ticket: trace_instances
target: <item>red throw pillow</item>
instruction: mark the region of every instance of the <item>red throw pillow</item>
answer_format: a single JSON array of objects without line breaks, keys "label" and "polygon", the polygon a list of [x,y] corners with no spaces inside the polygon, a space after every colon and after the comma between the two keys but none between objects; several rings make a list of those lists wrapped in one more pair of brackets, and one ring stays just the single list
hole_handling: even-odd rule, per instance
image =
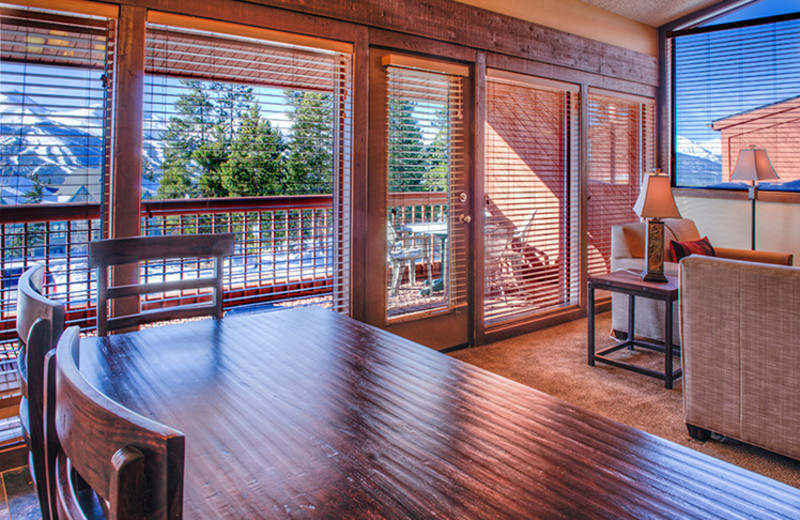
[{"label": "red throw pillow", "polygon": [[697,240],[680,242],[672,240],[670,244],[670,249],[676,263],[685,257],[694,254],[709,256],[716,256],[714,250],[706,236]]},{"label": "red throw pillow", "polygon": [[675,241],[670,241],[670,242],[665,249],[666,256],[665,261],[668,262],[677,262],[673,248],[671,244],[671,243]]}]

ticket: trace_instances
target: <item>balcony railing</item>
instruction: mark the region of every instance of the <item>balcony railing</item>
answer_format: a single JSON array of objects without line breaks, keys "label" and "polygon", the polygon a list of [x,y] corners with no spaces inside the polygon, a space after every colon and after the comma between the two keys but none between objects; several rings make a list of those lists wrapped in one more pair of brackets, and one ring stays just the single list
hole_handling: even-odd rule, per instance
[{"label": "balcony railing", "polygon": [[[141,227],[143,235],[160,235],[233,232],[236,238],[235,253],[225,264],[224,305],[225,309],[258,303],[312,298],[315,303],[329,304],[333,288],[334,251],[337,246],[334,230],[332,197],[328,195],[292,196],[215,199],[189,199],[142,202]],[[67,324],[92,330],[95,321],[94,282],[88,267],[88,242],[101,238],[99,204],[43,204],[0,208],[0,259],[2,267],[0,282],[0,360],[14,356],[10,343],[15,342],[16,282],[20,274],[33,263],[45,264],[47,272],[46,286],[48,296],[65,303]],[[391,193],[390,198],[390,218],[396,227],[408,222],[446,219],[447,202],[445,193]],[[152,300],[144,305],[157,306],[163,302]]]}]

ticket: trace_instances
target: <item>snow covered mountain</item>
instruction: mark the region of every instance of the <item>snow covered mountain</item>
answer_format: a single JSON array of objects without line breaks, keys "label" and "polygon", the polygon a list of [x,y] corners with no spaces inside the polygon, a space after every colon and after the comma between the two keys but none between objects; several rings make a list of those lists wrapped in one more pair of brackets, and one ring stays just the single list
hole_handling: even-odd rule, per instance
[{"label": "snow covered mountain", "polygon": [[[104,114],[102,106],[53,108],[41,105],[34,99],[17,92],[0,94],[0,204],[19,204],[31,201],[31,194],[41,186],[41,202],[82,202],[99,200],[102,171],[104,160]],[[158,139],[148,139],[144,157],[159,165],[163,158],[162,151],[153,144]],[[143,187],[146,193],[154,193],[158,186],[146,181]]]},{"label": "snow covered mountain", "polygon": [[697,143],[683,136],[678,135],[676,139],[676,167],[678,178],[678,183],[683,186],[707,186],[717,184],[722,181],[721,145],[720,139],[715,139]]}]

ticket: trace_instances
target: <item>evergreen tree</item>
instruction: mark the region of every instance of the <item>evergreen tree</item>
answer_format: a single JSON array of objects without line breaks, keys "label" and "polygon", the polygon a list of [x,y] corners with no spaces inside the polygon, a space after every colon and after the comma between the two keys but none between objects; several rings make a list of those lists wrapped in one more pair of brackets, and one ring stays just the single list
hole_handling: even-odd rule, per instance
[{"label": "evergreen tree", "polygon": [[258,104],[254,104],[244,116],[237,133],[230,146],[230,155],[220,168],[221,183],[229,196],[259,196],[291,193],[291,188],[287,184],[286,168],[283,154],[287,147],[280,132],[272,127],[270,121],[261,117]]},{"label": "evergreen tree", "polygon": [[332,193],[333,179],[333,160],[334,156],[332,148],[333,138],[333,100],[330,94],[313,92],[293,91],[285,91],[285,97],[292,108],[288,115],[292,122],[287,166],[291,193],[305,194],[316,193]]},{"label": "evergreen tree", "polygon": [[414,113],[415,103],[410,100],[390,100],[389,115],[389,191],[393,192],[414,191],[427,191],[423,183],[427,169],[427,162],[425,158],[425,147],[421,127]]},{"label": "evergreen tree", "polygon": [[31,189],[25,194],[24,201],[28,204],[34,204],[42,202],[44,193],[45,183],[40,178],[37,172],[33,171],[28,175],[28,179],[32,181],[33,185]]},{"label": "evergreen tree", "polygon": [[206,83],[195,80],[180,80],[184,86],[189,87],[189,91],[181,95],[175,103],[177,114],[172,116],[161,138],[167,141],[164,151],[163,171],[157,196],[161,198],[178,198],[198,196],[207,197],[223,197],[228,195],[222,183],[221,167],[228,160],[230,145],[236,136],[240,119],[255,103],[251,87],[217,82]]},{"label": "evergreen tree", "polygon": [[450,124],[448,110],[446,106],[436,111],[436,117],[432,124],[434,128],[438,129],[435,139],[425,148],[426,162],[428,166],[424,182],[426,191],[437,192],[447,191],[450,168]]},{"label": "evergreen tree", "polygon": [[182,198],[197,195],[197,183],[201,175],[199,167],[192,159],[192,154],[205,144],[206,130],[213,125],[214,107],[202,83],[195,80],[181,80],[182,84],[190,88],[189,92],[181,95],[175,103],[177,114],[170,117],[166,130],[160,138],[167,143],[164,149],[164,160],[162,164],[162,175],[157,195],[160,199]]}]

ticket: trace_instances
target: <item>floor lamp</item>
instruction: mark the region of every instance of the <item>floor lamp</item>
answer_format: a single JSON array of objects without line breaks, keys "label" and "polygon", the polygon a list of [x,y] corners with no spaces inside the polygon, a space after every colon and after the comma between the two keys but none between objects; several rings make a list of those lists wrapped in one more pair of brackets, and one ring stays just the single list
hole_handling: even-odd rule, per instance
[{"label": "floor lamp", "polygon": [[663,218],[681,218],[680,214],[671,191],[670,177],[658,171],[647,174],[643,180],[639,196],[633,208],[634,212],[641,217],[647,219],[647,230],[645,250],[646,256],[646,271],[641,274],[644,281],[667,282],[664,272],[664,225]]},{"label": "floor lamp", "polygon": [[758,195],[758,188],[757,184],[759,181],[779,179],[779,177],[772,165],[768,156],[766,149],[758,149],[752,144],[749,149],[741,149],[733,172],[731,176],[731,181],[751,181],[752,183],[748,191],[748,197],[751,201],[751,246],[752,250],[756,250],[756,202]]}]

